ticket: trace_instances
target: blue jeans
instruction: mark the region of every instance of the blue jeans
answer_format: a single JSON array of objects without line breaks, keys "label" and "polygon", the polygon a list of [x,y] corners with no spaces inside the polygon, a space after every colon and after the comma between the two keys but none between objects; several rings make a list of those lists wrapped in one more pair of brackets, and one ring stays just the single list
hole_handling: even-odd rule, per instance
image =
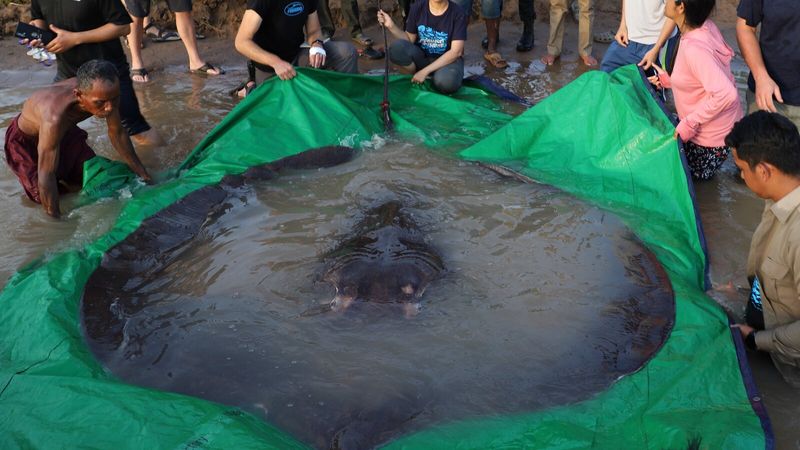
[{"label": "blue jeans", "polygon": [[612,42],[604,55],[600,65],[600,71],[610,72],[622,66],[633,64],[638,64],[647,52],[653,48],[655,44],[643,44],[632,41],[629,42],[627,47],[623,47],[616,40]]},{"label": "blue jeans", "polygon": [[[503,4],[503,0],[481,0],[481,14],[484,19],[496,19],[501,17],[502,8]],[[450,0],[454,3],[458,4],[465,12],[468,18],[471,16],[472,10],[472,4],[473,0]]]},{"label": "blue jeans", "polygon": [[[400,66],[408,66],[413,63],[418,71],[435,61],[438,57],[432,56],[426,56],[423,50],[418,46],[406,40],[396,40],[390,45],[389,52],[391,62]],[[435,71],[432,75],[432,83],[434,88],[438,91],[444,94],[450,94],[456,92],[460,87],[463,81],[464,73],[464,62],[463,57]]]}]

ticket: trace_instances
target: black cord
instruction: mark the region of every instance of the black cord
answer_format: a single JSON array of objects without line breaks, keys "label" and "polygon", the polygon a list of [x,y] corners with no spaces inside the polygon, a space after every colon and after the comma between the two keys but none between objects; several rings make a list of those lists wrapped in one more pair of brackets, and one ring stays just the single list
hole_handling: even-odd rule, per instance
[{"label": "black cord", "polygon": [[[385,25],[381,25],[383,32],[385,56],[384,67],[385,65],[384,82],[384,91],[383,100],[381,107],[386,131],[390,131],[393,129],[393,125],[390,114],[389,91],[389,57],[390,59],[387,31]],[[382,12],[381,3],[379,0],[379,8]]]}]

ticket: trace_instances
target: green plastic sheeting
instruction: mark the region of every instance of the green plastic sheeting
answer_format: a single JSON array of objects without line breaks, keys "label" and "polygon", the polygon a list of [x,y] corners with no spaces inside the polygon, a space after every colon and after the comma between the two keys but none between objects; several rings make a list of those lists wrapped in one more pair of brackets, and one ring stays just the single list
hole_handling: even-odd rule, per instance
[{"label": "green plastic sheeting", "polygon": [[[666,268],[676,293],[677,315],[673,333],[654,359],[638,372],[621,379],[608,390],[584,402],[545,411],[445,424],[390,442],[388,448],[686,448],[690,442],[704,448],[763,448],[768,441],[747,395],[725,315],[702,291],[705,263],[687,182],[672,133],[674,129],[647,91],[636,67],[625,67],[611,75],[591,71],[515,119],[501,110],[493,96],[477,88],[464,88],[454,97],[441,96],[427,87],[413,87],[406,76],[391,78],[392,110],[397,136],[436,148],[463,148],[460,158],[502,163],[545,183],[552,184],[616,213],[639,235]],[[14,275],[0,295],[0,448],[305,448],[289,435],[236,409],[185,396],[125,385],[103,370],[89,352],[79,330],[79,302],[86,279],[99,265],[105,252],[137,228],[143,220],[200,187],[218,182],[222,177],[314,147],[339,144],[358,147],[382,132],[380,109],[382,79],[300,69],[297,77],[287,83],[276,79],[260,86],[208,135],[167,182],[134,190],[112,230],[87,246],[31,264]],[[125,174],[100,159],[87,166],[87,199],[114,194]]]}]

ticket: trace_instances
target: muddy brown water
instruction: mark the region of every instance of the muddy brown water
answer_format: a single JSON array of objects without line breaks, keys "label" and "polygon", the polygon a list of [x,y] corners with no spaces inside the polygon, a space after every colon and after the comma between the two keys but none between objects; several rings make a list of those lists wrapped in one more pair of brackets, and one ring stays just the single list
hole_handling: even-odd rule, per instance
[{"label": "muddy brown water", "polygon": [[[115,198],[71,211],[69,206],[73,199],[65,198],[67,213],[62,221],[50,220],[34,205],[27,200],[12,173],[4,163],[0,168],[0,213],[5,234],[0,243],[0,283],[4,284],[17,269],[29,262],[91,241],[111,227],[127,196],[123,191]],[[165,148],[139,150],[145,162],[150,168],[163,169],[177,165],[199,141],[234,105],[225,92],[239,82],[240,72],[215,80],[189,79],[177,69],[163,73],[157,83],[137,87],[146,115],[169,140]],[[712,282],[721,289],[708,292],[719,304],[739,314],[746,296],[728,288],[728,284],[746,285],[744,268],[750,237],[759,219],[763,204],[736,179],[735,168],[729,160],[714,180],[696,185],[698,205],[709,245]],[[766,357],[751,357],[750,362],[773,423],[778,448],[800,448],[800,417],[797,413],[800,395],[783,382]],[[583,71],[578,65],[563,63],[558,72],[533,62],[514,66],[504,72],[491,75],[503,85],[533,102],[539,101]],[[4,132],[9,121],[17,114],[24,99],[37,87],[47,84],[52,77],[52,70],[26,71],[2,70],[0,76],[0,130]],[[113,155],[101,123],[91,120],[81,125],[89,131],[92,145],[100,154]],[[256,336],[243,330],[241,336],[249,336],[251,348],[244,346],[236,352],[257,353],[262,349],[252,346]],[[198,314],[216,302],[211,295],[198,302]],[[264,300],[256,295],[245,298],[240,295],[242,304]],[[301,364],[285,354],[281,362],[288,366]],[[226,256],[218,253],[217,261],[209,261],[204,264],[224,264]],[[431,311],[438,307],[434,300],[425,306]],[[189,326],[190,332],[199,332],[202,326]],[[312,246],[307,252],[316,254],[319,248]],[[212,243],[197,252],[209,251]],[[474,211],[475,216],[484,216],[482,211]],[[481,67],[473,67],[474,71],[481,72]],[[313,289],[324,289],[312,283]],[[434,291],[425,294],[428,300]],[[339,217],[345,221],[346,212]],[[323,297],[322,292],[313,291]]]}]

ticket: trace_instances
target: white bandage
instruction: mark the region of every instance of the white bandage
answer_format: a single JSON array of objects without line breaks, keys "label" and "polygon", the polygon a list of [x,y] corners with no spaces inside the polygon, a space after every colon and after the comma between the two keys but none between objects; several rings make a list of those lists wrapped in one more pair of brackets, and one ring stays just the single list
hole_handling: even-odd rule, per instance
[{"label": "white bandage", "polygon": [[312,46],[309,50],[309,55],[311,56],[319,54],[319,55],[326,56],[326,52],[324,48],[320,46]]}]

